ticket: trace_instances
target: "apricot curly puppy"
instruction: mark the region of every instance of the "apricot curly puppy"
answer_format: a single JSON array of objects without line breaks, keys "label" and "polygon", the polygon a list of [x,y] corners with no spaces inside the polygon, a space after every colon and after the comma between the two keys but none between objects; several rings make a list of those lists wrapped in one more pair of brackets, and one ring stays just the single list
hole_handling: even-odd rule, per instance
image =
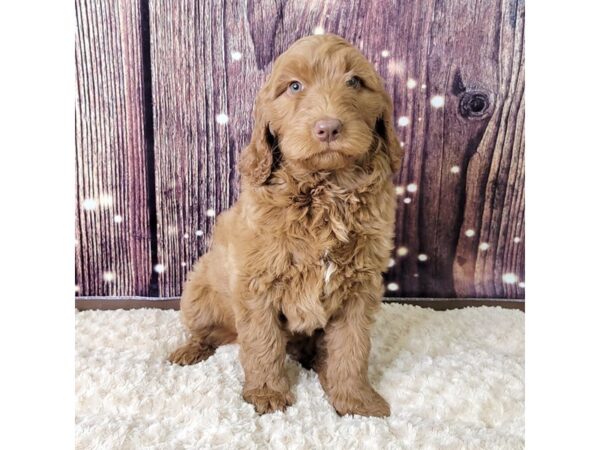
[{"label": "apricot curly puppy", "polygon": [[187,280],[181,300],[182,321],[192,334],[188,342],[169,357],[173,363],[192,364],[210,357],[219,345],[238,340],[245,377],[243,396],[260,414],[284,409],[294,401],[284,367],[286,351],[306,367],[314,368],[337,413],[388,417],[389,405],[372,387],[367,377],[371,325],[383,293],[382,272],[386,270],[392,248],[396,201],[391,175],[400,168],[403,154],[392,127],[392,104],[379,76],[360,52],[338,36],[328,35],[301,38],[276,60],[269,78],[258,94],[255,109],[255,126],[249,146],[242,151],[239,164],[243,188],[238,203],[217,218],[211,250],[199,259]]}]

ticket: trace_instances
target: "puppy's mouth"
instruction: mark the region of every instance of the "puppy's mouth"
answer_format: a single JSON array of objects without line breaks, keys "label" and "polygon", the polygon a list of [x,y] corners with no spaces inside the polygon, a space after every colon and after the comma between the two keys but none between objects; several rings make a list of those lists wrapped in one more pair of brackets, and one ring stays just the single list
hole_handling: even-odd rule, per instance
[{"label": "puppy's mouth", "polygon": [[336,141],[331,141],[333,142],[321,143],[315,148],[313,154],[309,156],[312,158],[320,156],[322,157],[327,156],[339,156],[348,157],[350,152],[345,147],[342,142]]},{"label": "puppy's mouth", "polygon": [[309,166],[315,169],[323,169],[328,170],[341,168],[351,163],[354,157],[340,149],[331,148],[322,149],[305,159],[305,163]]},{"label": "puppy's mouth", "polygon": [[336,153],[343,155],[346,155],[353,152],[350,151],[351,147],[349,140],[342,138],[341,138],[328,142],[319,142],[315,149],[315,154]]}]

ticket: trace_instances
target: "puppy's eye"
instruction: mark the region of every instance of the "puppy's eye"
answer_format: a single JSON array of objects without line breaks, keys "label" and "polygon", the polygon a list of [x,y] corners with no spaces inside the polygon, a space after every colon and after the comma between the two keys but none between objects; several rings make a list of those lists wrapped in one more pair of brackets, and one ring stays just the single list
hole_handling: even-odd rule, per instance
[{"label": "puppy's eye", "polygon": [[362,86],[362,82],[361,79],[355,76],[352,77],[346,81],[347,86],[354,88],[358,88]]},{"label": "puppy's eye", "polygon": [[303,90],[303,84],[298,81],[293,81],[289,84],[289,88],[288,89],[290,93],[295,94]]}]

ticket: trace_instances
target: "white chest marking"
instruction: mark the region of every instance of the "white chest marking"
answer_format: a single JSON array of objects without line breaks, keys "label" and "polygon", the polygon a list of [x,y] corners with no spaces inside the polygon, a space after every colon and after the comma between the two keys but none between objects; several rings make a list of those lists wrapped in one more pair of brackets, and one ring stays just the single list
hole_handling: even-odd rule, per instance
[{"label": "white chest marking", "polygon": [[335,264],[332,262],[328,262],[324,274],[324,278],[325,284],[328,284],[330,279],[331,275],[335,272],[336,268]]}]

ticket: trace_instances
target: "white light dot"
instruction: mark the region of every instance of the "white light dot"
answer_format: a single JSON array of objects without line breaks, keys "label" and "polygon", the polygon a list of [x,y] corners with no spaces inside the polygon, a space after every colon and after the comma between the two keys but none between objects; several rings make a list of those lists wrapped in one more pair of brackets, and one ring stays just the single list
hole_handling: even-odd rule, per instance
[{"label": "white light dot", "polygon": [[411,198],[408,198],[408,197],[404,199],[404,203],[407,204],[411,203],[412,199],[411,201]]},{"label": "white light dot", "polygon": [[392,258],[391,257],[388,263],[388,267],[393,267],[395,264],[396,263],[394,259]]},{"label": "white light dot", "polygon": [[107,194],[102,194],[101,196],[100,194],[99,202],[101,206],[105,207],[109,207],[111,206],[113,202],[113,198],[111,195]]},{"label": "white light dot", "polygon": [[231,55],[232,60],[237,61],[239,61],[242,57],[242,53],[238,51],[233,51],[232,50]]},{"label": "white light dot", "polygon": [[206,211],[206,215],[209,217],[214,217],[215,215],[215,210],[211,208]]},{"label": "white light dot", "polygon": [[392,58],[388,61],[387,68],[389,73],[392,74],[398,74],[398,75],[403,73],[405,69],[405,67],[404,63],[398,60]]},{"label": "white light dot", "polygon": [[450,172],[454,174],[458,174],[460,171],[460,167],[455,165],[451,167]]},{"label": "white light dot", "polygon": [[417,191],[417,185],[415,183],[411,183],[407,185],[406,190],[409,192],[413,193]]},{"label": "white light dot", "polygon": [[509,284],[513,284],[517,282],[518,281],[518,277],[516,274],[512,273],[504,273],[502,277],[503,282]]},{"label": "white light dot", "polygon": [[187,265],[187,263],[186,262],[182,262],[181,265],[182,267],[186,267]]},{"label": "white light dot", "polygon": [[426,89],[426,84],[422,84],[421,87],[422,90]]},{"label": "white light dot", "polygon": [[189,238],[189,234],[187,233],[186,232],[183,236],[184,239],[188,239]]},{"label": "white light dot", "polygon": [[421,122],[422,120],[422,119],[420,116],[418,119],[418,122]]},{"label": "white light dot", "polygon": [[218,123],[222,125],[227,124],[229,120],[229,118],[226,114],[222,113],[218,114],[216,117],[217,124]]},{"label": "white light dot", "polygon": [[416,272],[413,276],[413,277],[418,278],[419,276],[418,272],[417,274]]},{"label": "white light dot", "polygon": [[405,146],[405,142],[403,141],[400,142],[401,147],[404,147]]},{"label": "white light dot", "polygon": [[409,78],[406,85],[408,89],[412,89],[416,87],[417,83],[415,79]]},{"label": "white light dot", "polygon": [[468,229],[465,231],[465,235],[468,237],[473,237],[475,235],[475,231],[472,229]]},{"label": "white light dot", "polygon": [[165,271],[165,267],[164,265],[159,263],[154,266],[154,271],[158,273],[163,273]]},{"label": "white light dot", "polygon": [[521,242],[521,238],[520,237],[516,237],[513,239],[514,243],[518,243],[517,244]]},{"label": "white light dot", "polygon": [[523,282],[519,282],[518,285],[520,288],[525,288],[525,283]]},{"label": "white light dot", "polygon": [[313,33],[315,35],[323,35],[325,32],[324,28],[322,26],[318,26],[314,28]]},{"label": "white light dot", "polygon": [[403,246],[402,246],[397,249],[397,254],[402,257],[407,255],[409,251],[407,247]]},{"label": "white light dot", "polygon": [[405,190],[404,186],[396,186],[395,189],[396,194],[399,195],[403,195],[405,191]]},{"label": "white light dot", "polygon": [[122,223],[123,221],[123,217],[120,215],[115,215],[113,218],[114,222],[117,223]]},{"label": "white light dot", "polygon": [[115,277],[115,276],[114,272],[108,271],[107,271],[103,273],[103,280],[106,282],[110,282],[114,281]]},{"label": "white light dot", "polygon": [[402,127],[407,126],[410,122],[409,118],[405,116],[401,116],[403,117],[399,117],[398,122],[397,120],[398,125]]},{"label": "white light dot", "polygon": [[418,260],[423,262],[428,260],[428,255],[424,254],[419,254],[418,256]]},{"label": "white light dot", "polygon": [[388,291],[397,291],[399,289],[399,285],[396,283],[389,283],[387,286]]},{"label": "white light dot", "polygon": [[75,292],[79,292],[80,291],[80,287],[77,285],[75,285]]},{"label": "white light dot", "polygon": [[489,243],[484,242],[480,244],[479,247],[480,250],[484,251],[488,250],[490,246]]},{"label": "white light dot", "polygon": [[83,200],[83,209],[87,211],[91,211],[96,209],[97,205],[97,203],[95,199],[90,198]]},{"label": "white light dot", "polygon": [[390,54],[389,50],[384,50],[381,52],[381,56],[384,58],[388,58],[390,55]]},{"label": "white light dot", "polygon": [[204,234],[202,230],[197,230],[195,233],[195,235],[199,237],[203,236],[203,234]]},{"label": "white light dot", "polygon": [[430,101],[431,106],[435,108],[440,108],[444,106],[445,102],[445,100],[444,96],[440,95],[436,95],[432,97]]}]

